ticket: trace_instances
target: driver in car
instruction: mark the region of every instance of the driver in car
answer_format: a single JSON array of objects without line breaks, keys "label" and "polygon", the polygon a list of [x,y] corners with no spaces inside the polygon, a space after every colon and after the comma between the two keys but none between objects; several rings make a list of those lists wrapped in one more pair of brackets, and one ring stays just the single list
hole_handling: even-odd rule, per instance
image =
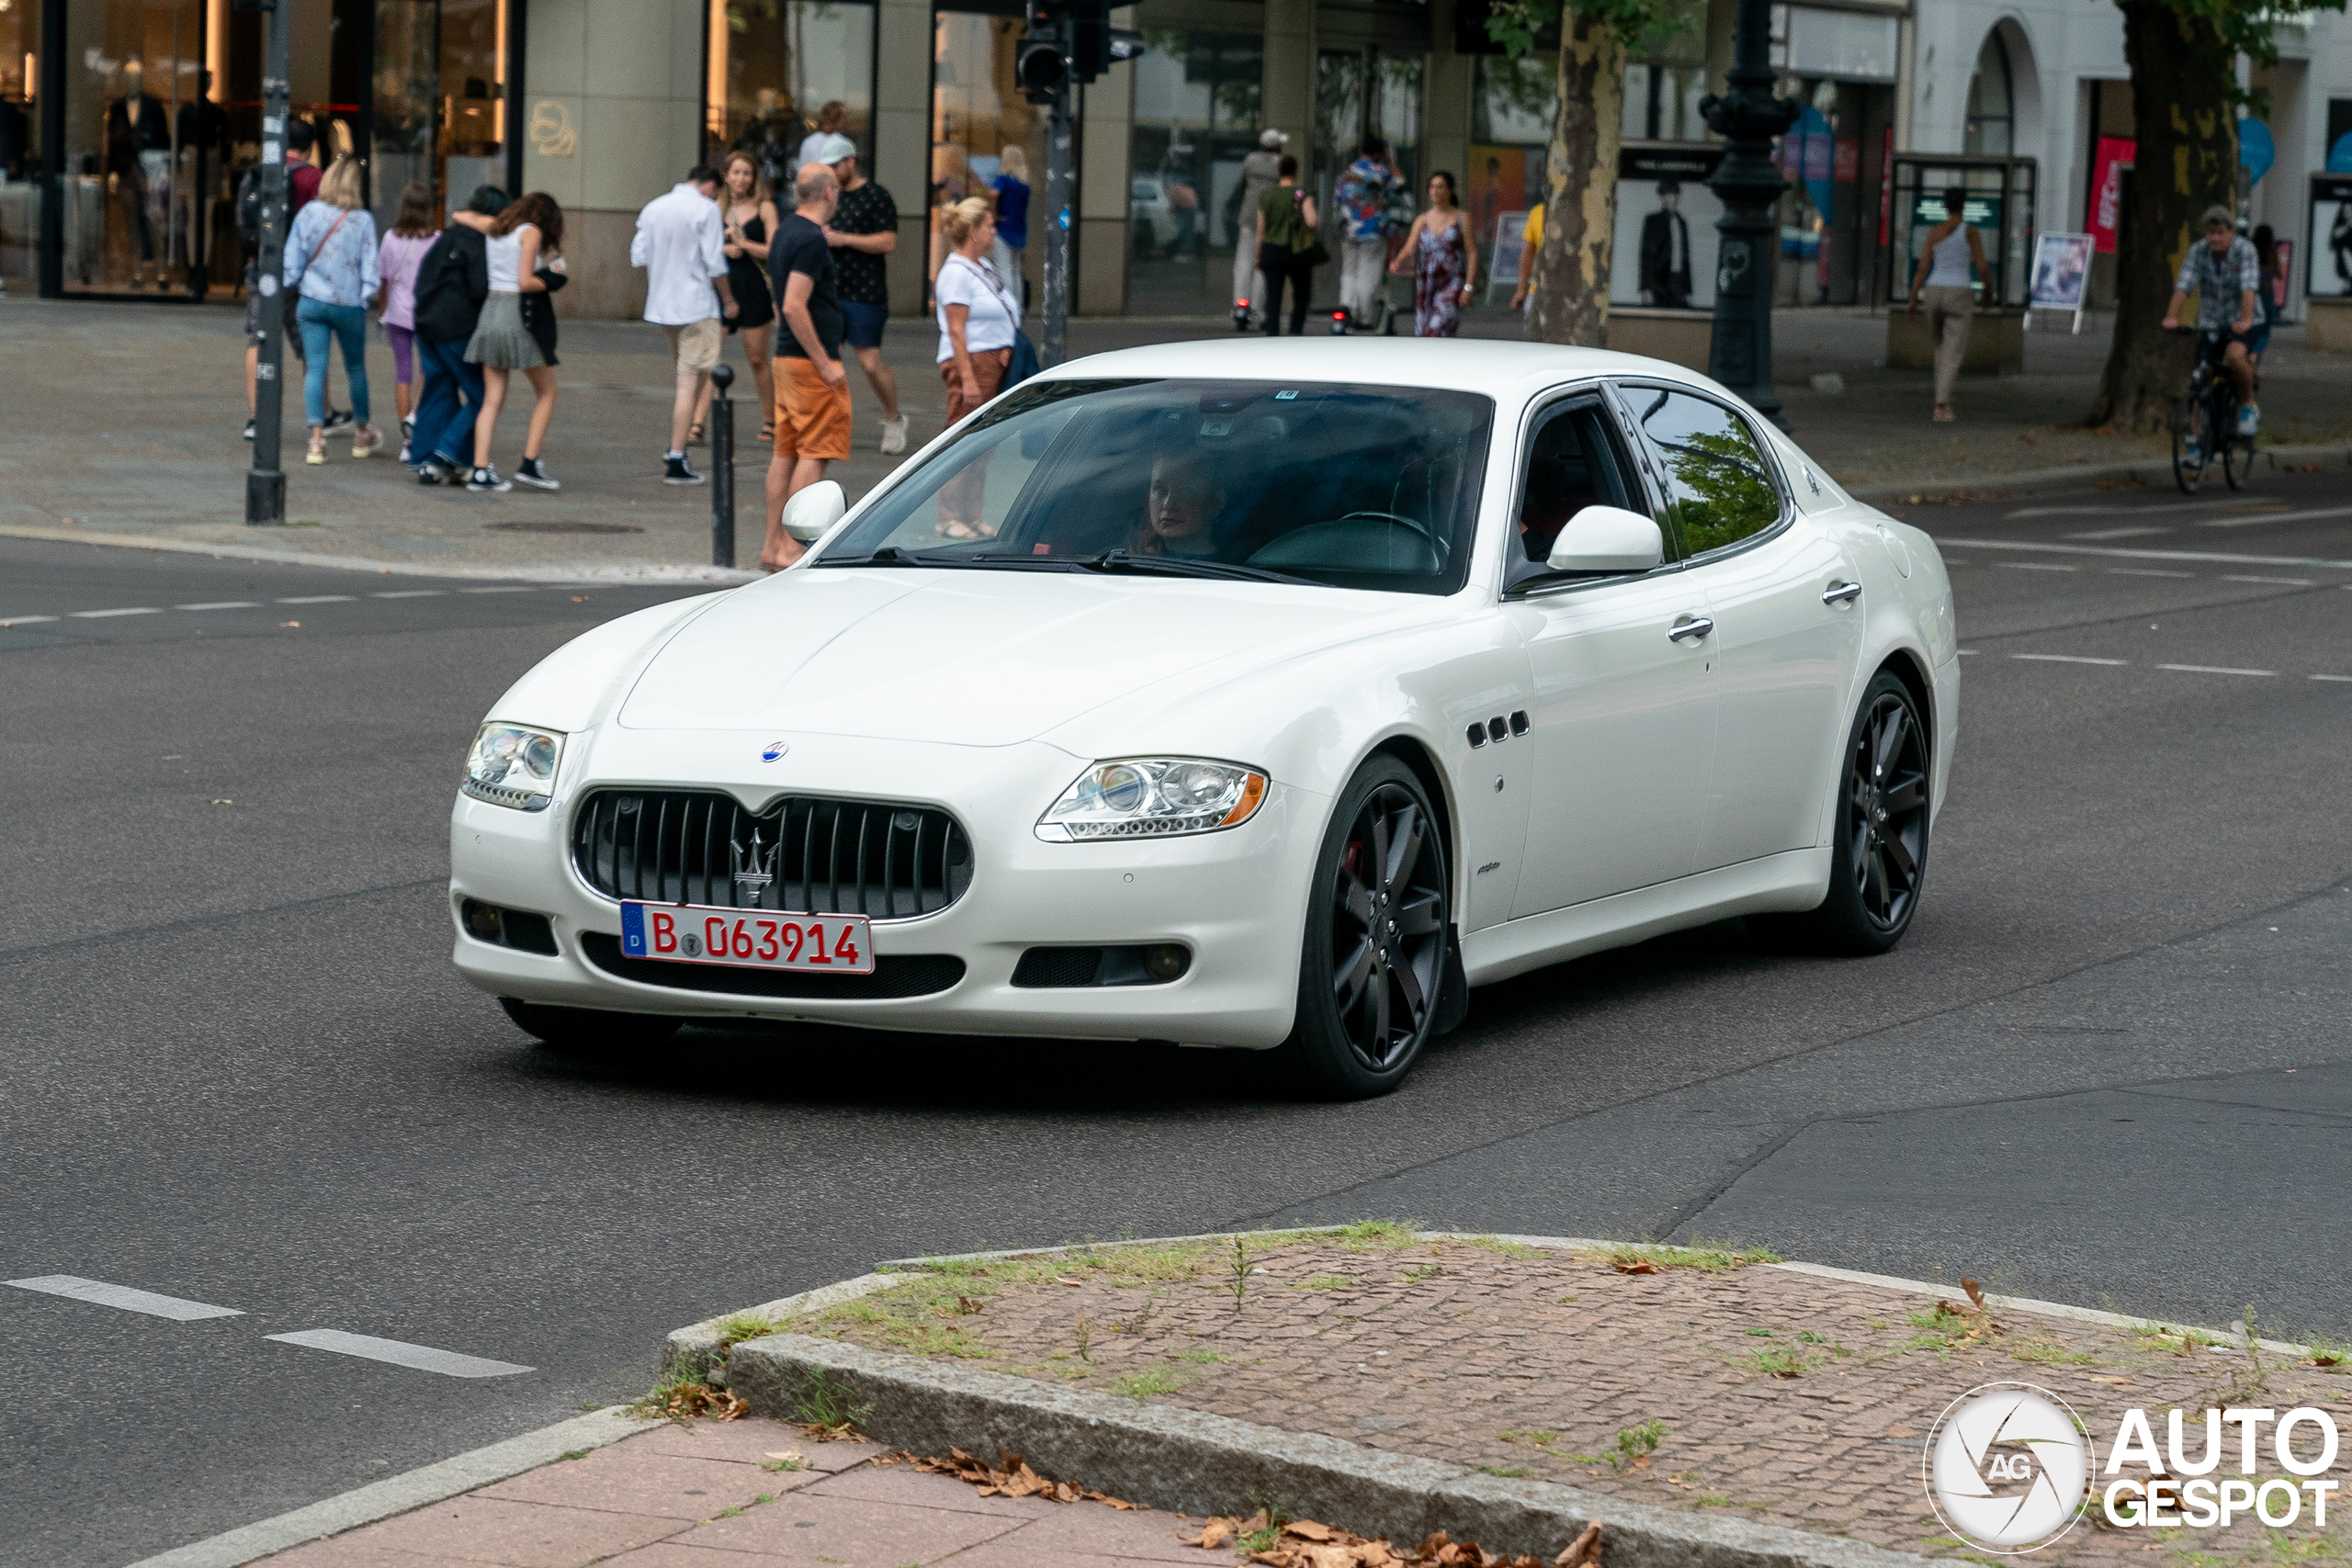
[{"label": "driver in car", "polygon": [[1212,527],[1223,510],[1227,497],[1196,452],[1164,453],[1154,460],[1144,520],[1133,534],[1127,547],[1132,553],[1206,558],[1216,554]]}]

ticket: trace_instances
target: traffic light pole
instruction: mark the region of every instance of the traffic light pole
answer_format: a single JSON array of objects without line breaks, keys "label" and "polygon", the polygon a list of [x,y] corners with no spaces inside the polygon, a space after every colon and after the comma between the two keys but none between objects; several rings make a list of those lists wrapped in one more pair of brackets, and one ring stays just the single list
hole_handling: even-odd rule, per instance
[{"label": "traffic light pole", "polygon": [[285,517],[285,478],[281,465],[285,319],[280,283],[287,227],[287,179],[283,155],[288,111],[288,6],[285,0],[268,5],[266,68],[263,86],[262,229],[254,287],[261,335],[256,370],[254,438],[246,490],[245,520],[249,525],[282,525]]},{"label": "traffic light pole", "polygon": [[1066,85],[1051,96],[1047,131],[1046,243],[1044,257],[1043,339],[1039,355],[1042,366],[1050,369],[1067,359],[1067,330],[1071,278],[1070,254],[1073,186],[1072,121],[1070,101],[1075,88]]}]

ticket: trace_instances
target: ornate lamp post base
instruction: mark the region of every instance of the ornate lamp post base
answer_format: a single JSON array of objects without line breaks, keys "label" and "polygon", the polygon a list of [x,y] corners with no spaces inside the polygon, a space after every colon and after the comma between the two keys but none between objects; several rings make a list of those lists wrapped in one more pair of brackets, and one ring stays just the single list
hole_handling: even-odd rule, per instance
[{"label": "ornate lamp post base", "polygon": [[1787,184],[1771,159],[1771,141],[1786,131],[1800,113],[1798,105],[1771,96],[1775,74],[1769,64],[1770,0],[1740,0],[1736,24],[1736,64],[1727,75],[1728,93],[1702,98],[1700,111],[1711,128],[1726,139],[1726,154],[1708,185],[1723,204],[1709,374],[1785,429],[1772,379],[1771,311],[1777,242],[1775,203]]}]

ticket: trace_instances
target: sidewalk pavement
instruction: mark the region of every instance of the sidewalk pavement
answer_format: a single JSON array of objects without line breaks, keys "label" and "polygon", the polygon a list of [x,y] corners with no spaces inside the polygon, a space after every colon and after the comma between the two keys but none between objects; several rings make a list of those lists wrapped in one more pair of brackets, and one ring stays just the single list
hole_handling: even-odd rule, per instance
[{"label": "sidewalk pavement", "polygon": [[1184,1544],[1182,1535],[1200,1536],[1202,1522],[1162,1511],[1125,1511],[1101,1502],[1059,1503],[1036,1496],[986,1496],[958,1479],[873,1462],[884,1450],[860,1441],[818,1441],[801,1427],[759,1417],[674,1423],[441,1503],[266,1559],[272,1568],[416,1568],[486,1564],[530,1568],[811,1568],[818,1564],[900,1568],[945,1561],[963,1568],[1065,1568],[1122,1562],[1230,1563],[1235,1553]]},{"label": "sidewalk pavement", "polygon": [[[390,457],[355,461],[342,438],[323,468],[304,465],[299,362],[289,362],[284,438],[288,526],[264,532],[243,526],[243,345],[238,308],[10,299],[0,301],[0,360],[13,368],[9,417],[0,431],[0,531],[67,538],[159,541],[235,553],[375,564],[395,571],[554,576],[708,574],[711,491],[660,483],[673,382],[662,333],[639,322],[570,322],[562,328],[558,408],[544,457],[563,490],[490,495],[418,486]],[[1962,380],[1958,426],[1930,424],[1928,376],[1877,368],[1885,321],[1861,310],[1787,311],[1776,318],[1778,384],[1797,440],[1849,485],[1981,486],[2029,469],[2091,468],[2159,455],[2163,444],[2067,427],[2086,410],[2106,344],[2105,332],[2029,333],[2026,375]],[[2352,437],[2344,361],[2301,349],[2300,328],[2282,329],[2274,342],[2263,400],[2271,442]],[[886,342],[917,448],[943,427],[944,400],[929,321],[896,321]],[[755,440],[761,416],[740,348],[729,349],[737,377],[737,560],[756,564],[768,449]],[[1128,319],[1072,322],[1071,354],[1231,333],[1220,320]],[[878,453],[879,407],[858,369],[850,367],[858,448],[833,470],[854,500],[896,465]],[[502,421],[495,457],[511,472],[530,412],[531,394],[518,380]],[[379,341],[368,349],[376,419],[392,423],[390,352]],[[1505,312],[1476,310],[1468,319],[1472,336],[1516,337],[1521,323]],[[1836,373],[1843,391],[1815,391],[1810,378]],[[334,401],[347,407],[341,367],[332,375]]]}]

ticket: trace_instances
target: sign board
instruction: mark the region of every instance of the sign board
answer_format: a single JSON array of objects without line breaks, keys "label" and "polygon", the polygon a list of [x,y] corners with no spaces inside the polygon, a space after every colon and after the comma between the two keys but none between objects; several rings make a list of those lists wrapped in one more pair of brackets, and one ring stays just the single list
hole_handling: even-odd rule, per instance
[{"label": "sign board", "polygon": [[2086,227],[2093,236],[2096,252],[2105,254],[2115,254],[2120,226],[2123,172],[2133,166],[2136,148],[2133,139],[2101,135],[2095,149]]},{"label": "sign board", "polygon": [[2093,252],[2093,237],[2086,233],[2044,232],[2037,234],[2034,261],[2030,281],[2029,309],[2064,311],[2075,315],[2075,331],[2079,332]]},{"label": "sign board", "polygon": [[2311,190],[2306,292],[2307,298],[2352,298],[2352,175],[2318,175],[2311,177]]},{"label": "sign board", "polygon": [[1488,288],[1490,291],[1497,286],[1508,284],[1515,287],[1521,279],[1525,260],[1525,229],[1528,214],[1527,210],[1509,210],[1496,214],[1489,254]]}]

